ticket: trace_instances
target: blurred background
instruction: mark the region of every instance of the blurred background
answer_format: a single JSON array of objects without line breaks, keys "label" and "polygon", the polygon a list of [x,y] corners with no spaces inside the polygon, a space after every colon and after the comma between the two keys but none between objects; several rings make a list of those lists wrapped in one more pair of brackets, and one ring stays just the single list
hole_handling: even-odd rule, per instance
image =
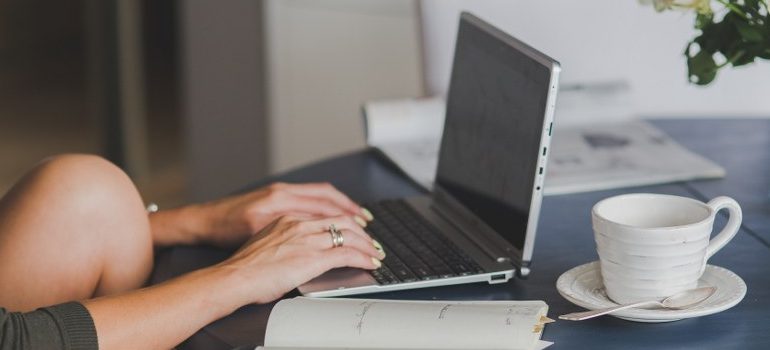
[{"label": "blurred background", "polygon": [[[185,197],[185,183],[182,120],[180,114],[179,53],[177,4],[172,1],[137,1],[133,8],[123,9],[123,21],[137,19],[136,24],[129,30],[139,37],[123,39],[138,43],[139,47],[129,48],[123,59],[132,66],[128,73],[134,81],[118,78],[121,68],[118,63],[117,3],[82,0],[69,1],[23,0],[0,1],[0,193],[4,193],[20,176],[43,158],[60,153],[77,152],[101,154],[123,165],[127,163],[123,143],[134,143],[140,146],[125,146],[152,150],[141,157],[139,166],[133,172],[143,190],[169,203],[178,203]],[[123,127],[119,124],[123,118],[138,120],[134,124],[147,125],[143,132],[133,132],[135,139],[124,138]],[[120,95],[121,85],[141,91],[141,98]]]},{"label": "blurred background", "polygon": [[756,118],[770,117],[770,62],[760,62],[746,67],[723,70],[709,87],[688,85],[683,49],[694,34],[691,13],[659,13],[635,0],[555,1],[493,0],[153,0],[77,0],[62,2],[39,0],[1,0],[0,5],[0,193],[4,193],[27,169],[46,156],[69,152],[99,153],[123,167],[136,181],[145,199],[165,207],[217,197],[238,189],[256,178],[364,147],[361,105],[370,100],[440,95],[446,92],[459,11],[468,10],[559,60],[563,67],[562,86],[557,109],[557,123],[594,123],[631,117],[685,117]]}]

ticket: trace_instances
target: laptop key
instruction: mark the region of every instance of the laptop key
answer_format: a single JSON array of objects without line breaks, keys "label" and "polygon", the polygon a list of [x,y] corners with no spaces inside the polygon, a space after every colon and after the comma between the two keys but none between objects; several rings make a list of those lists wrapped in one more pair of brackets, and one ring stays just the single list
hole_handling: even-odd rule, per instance
[{"label": "laptop key", "polygon": [[384,266],[388,268],[393,274],[397,281],[406,282],[418,281],[418,277],[398,258],[394,248],[387,244],[385,240],[381,239],[381,236],[375,236],[381,243],[385,251],[388,252],[385,258],[382,262]]},{"label": "laptop key", "polygon": [[[420,218],[416,217],[416,213],[404,203],[399,201],[386,201],[367,205],[377,219],[366,228],[383,246],[387,254],[383,264],[393,276],[402,282],[410,282],[420,280],[427,280],[472,274],[476,270],[475,266],[466,262],[466,256],[450,241],[435,231],[432,226]],[[380,279],[388,280],[383,271],[379,271]]]},{"label": "laptop key", "polygon": [[441,268],[435,269],[436,273],[438,273],[441,278],[445,278],[452,277],[456,275],[455,272],[450,269],[451,268],[445,267],[447,268]]},{"label": "laptop key", "polygon": [[387,277],[383,274],[382,269],[381,267],[380,269],[376,269],[369,272],[375,279],[378,283],[384,285],[391,284],[391,283]]},{"label": "laptop key", "polygon": [[394,275],[397,279],[403,282],[413,282],[418,280],[418,278],[410,271],[404,267],[390,267],[390,269]]},{"label": "laptop key", "polygon": [[[399,259],[393,254],[389,254],[383,261],[383,265],[389,268],[389,269],[398,280],[405,282],[410,282],[418,280],[418,277]],[[387,245],[383,248],[387,250]]]},{"label": "laptop key", "polygon": [[433,279],[439,276],[435,273],[416,256],[410,252],[400,252],[402,260],[404,261],[405,265],[411,267],[411,270],[414,271],[415,275],[421,279]]},{"label": "laptop key", "polygon": [[383,266],[371,272],[371,273],[376,280],[381,284],[385,285],[389,284],[398,283],[399,281],[397,277],[385,266]]},{"label": "laptop key", "polygon": [[[393,255],[397,256],[403,263],[403,270],[408,266],[414,273],[414,277],[425,280],[430,279],[434,279],[441,276],[428,267],[412,250],[409,244],[405,244],[400,237],[396,238],[393,230],[391,230],[385,225],[380,223],[371,225],[370,230],[377,238],[381,238],[385,243],[381,242],[387,254],[385,261],[387,266],[389,257]],[[382,222],[388,219],[383,220],[383,216],[378,218]]]},{"label": "laptop key", "polygon": [[414,234],[407,232],[408,228],[399,222],[389,222],[388,225],[392,228],[391,232],[406,232],[399,237],[410,247],[416,251],[418,258],[424,262],[432,270],[440,277],[450,277],[455,275],[453,271],[447,265],[430,247],[423,242]]},{"label": "laptop key", "polygon": [[484,273],[484,270],[452,242],[445,237],[435,232],[435,229],[427,222],[420,220],[421,222],[416,224],[417,229],[420,234],[419,237],[432,247],[437,247],[436,250],[440,251],[442,257],[444,257],[448,265],[453,268],[458,275],[467,275],[475,273]]},{"label": "laptop key", "polygon": [[388,284],[395,283],[399,282],[399,280],[391,271],[387,266],[384,266],[380,269],[382,269],[382,273],[387,280],[388,280]]},{"label": "laptop key", "polygon": [[[397,251],[397,254],[401,254],[403,260],[407,266],[411,266],[415,273],[423,279],[430,279],[438,277],[445,271],[445,267],[443,265],[433,253],[428,250],[420,250],[415,254],[409,251]],[[435,271],[437,269],[442,271]]]},{"label": "laptop key", "polygon": [[423,267],[417,267],[416,266],[415,271],[420,278],[424,280],[428,280],[435,279],[439,276],[437,274],[430,272],[427,268]]},{"label": "laptop key", "polygon": [[465,265],[461,263],[459,263],[451,265],[455,272],[456,271],[459,275],[463,276],[473,274],[473,272]]},{"label": "laptop key", "polygon": [[418,278],[408,269],[406,265],[399,261],[394,257],[392,259],[389,255],[383,262],[398,279],[404,282],[416,281]]}]

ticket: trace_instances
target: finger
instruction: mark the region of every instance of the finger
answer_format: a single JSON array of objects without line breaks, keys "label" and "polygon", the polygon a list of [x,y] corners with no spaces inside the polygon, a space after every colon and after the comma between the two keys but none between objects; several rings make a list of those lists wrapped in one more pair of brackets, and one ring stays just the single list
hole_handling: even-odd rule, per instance
[{"label": "finger", "polygon": [[384,258],[386,253],[383,249],[380,243],[375,240],[370,236],[352,219],[346,216],[340,216],[338,217],[315,220],[298,221],[296,217],[283,217],[285,223],[291,225],[291,233],[290,237],[304,237],[312,235],[326,238],[316,239],[316,247],[330,247],[331,241],[330,227],[333,225],[343,233],[343,237],[349,241],[358,242],[357,246],[361,249],[380,259]]},{"label": "finger", "polygon": [[308,213],[304,212],[297,211],[295,212],[289,212],[282,214],[298,219],[298,221],[311,221],[324,219],[327,218],[321,215]]},{"label": "finger", "polygon": [[342,267],[354,267],[372,270],[381,267],[381,262],[377,259],[361,251],[351,247],[341,247],[328,249],[321,254],[322,258],[322,263],[319,265],[326,270]]},{"label": "finger", "polygon": [[372,239],[370,235],[363,230],[363,229],[355,220],[348,216],[335,216],[337,217],[326,218],[315,220],[306,221],[301,224],[308,233],[322,232],[324,231],[328,232],[331,225],[332,225],[341,230],[348,230],[371,241]]},{"label": "finger", "polygon": [[332,185],[328,183],[308,183],[304,184],[290,184],[286,185],[285,189],[290,192],[298,195],[314,197],[328,200],[332,202],[337,206],[352,215],[362,215],[362,208],[353,201],[346,195],[337,189]]},{"label": "finger", "polygon": [[282,199],[277,203],[275,205],[275,210],[281,212],[302,212],[311,215],[327,217],[331,217],[345,215],[350,215],[347,211],[341,208],[334,203],[326,199],[295,194],[296,193],[285,192]]},{"label": "finger", "polygon": [[[379,259],[384,259],[384,252],[378,250],[371,240],[365,238],[346,230],[341,230],[341,232],[343,239],[342,247],[351,247],[360,251],[372,257]],[[320,248],[321,249],[334,249],[332,235],[328,232],[319,232],[306,237],[307,241],[311,246]]]}]

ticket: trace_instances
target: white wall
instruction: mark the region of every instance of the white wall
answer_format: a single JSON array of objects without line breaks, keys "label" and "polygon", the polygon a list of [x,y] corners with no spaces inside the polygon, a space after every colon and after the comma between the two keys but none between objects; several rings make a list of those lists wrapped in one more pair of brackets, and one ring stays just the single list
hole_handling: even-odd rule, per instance
[{"label": "white wall", "polygon": [[[464,8],[559,60],[563,67],[562,83],[577,83],[627,80],[630,85],[631,96],[625,98],[619,103],[627,105],[630,113],[647,116],[757,116],[770,117],[770,61],[759,61],[751,66],[720,71],[716,80],[708,87],[693,86],[687,82],[685,59],[682,53],[686,44],[695,34],[692,15],[677,12],[657,13],[650,7],[641,5],[635,0],[601,0],[585,1],[563,0],[536,1],[528,0],[421,0],[421,9],[424,27],[426,84],[429,92],[444,94],[447,88],[459,13]],[[567,102],[567,93],[559,96],[560,105]]]},{"label": "white wall", "polygon": [[371,99],[411,97],[423,94],[416,2],[411,0],[268,0],[266,4],[268,99],[270,133],[270,155],[271,171],[279,171],[343,152],[359,149],[364,145],[361,107],[364,102]]}]

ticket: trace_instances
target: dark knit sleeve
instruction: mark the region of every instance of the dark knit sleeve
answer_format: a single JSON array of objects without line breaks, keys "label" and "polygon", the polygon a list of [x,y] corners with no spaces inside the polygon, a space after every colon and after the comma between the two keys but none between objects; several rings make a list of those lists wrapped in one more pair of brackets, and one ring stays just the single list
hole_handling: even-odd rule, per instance
[{"label": "dark knit sleeve", "polygon": [[89,312],[81,303],[72,302],[44,308],[26,313],[7,312],[4,308],[0,308],[0,350],[55,349],[75,350],[98,349],[97,335],[93,321]]}]

